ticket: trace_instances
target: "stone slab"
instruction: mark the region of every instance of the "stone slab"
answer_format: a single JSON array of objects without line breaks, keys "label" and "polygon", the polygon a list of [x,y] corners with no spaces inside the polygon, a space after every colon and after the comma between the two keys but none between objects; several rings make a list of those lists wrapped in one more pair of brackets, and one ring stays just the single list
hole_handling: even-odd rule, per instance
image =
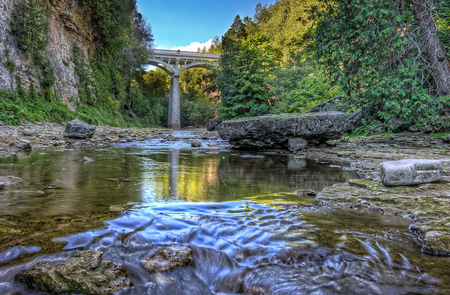
[{"label": "stone slab", "polygon": [[291,138],[301,138],[312,144],[316,144],[324,142],[328,140],[341,138],[343,132],[347,124],[347,117],[344,113],[335,111],[328,112],[312,113],[300,115],[289,114],[275,115],[269,115],[248,119],[228,121],[222,122],[217,128],[222,139],[227,140],[237,148],[251,149],[268,148],[288,148],[288,140]]},{"label": "stone slab", "polygon": [[442,166],[441,162],[437,160],[421,159],[406,159],[404,160],[384,162],[380,164],[380,173],[383,184],[387,186],[396,186],[415,185],[439,181],[442,177]]}]

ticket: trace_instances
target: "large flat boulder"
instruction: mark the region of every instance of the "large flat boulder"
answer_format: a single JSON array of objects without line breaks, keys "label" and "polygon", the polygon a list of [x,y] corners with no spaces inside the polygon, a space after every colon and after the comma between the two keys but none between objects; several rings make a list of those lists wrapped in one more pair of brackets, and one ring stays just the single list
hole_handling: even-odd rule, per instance
[{"label": "large flat boulder", "polygon": [[339,139],[346,127],[347,121],[347,117],[343,112],[333,111],[329,112],[309,113],[302,115],[285,114],[279,115],[268,115],[254,118],[222,122],[218,127],[221,138],[227,140],[237,148],[248,148],[252,149],[267,148],[288,148],[289,138],[301,138],[305,140],[309,143],[318,144],[333,139]]}]

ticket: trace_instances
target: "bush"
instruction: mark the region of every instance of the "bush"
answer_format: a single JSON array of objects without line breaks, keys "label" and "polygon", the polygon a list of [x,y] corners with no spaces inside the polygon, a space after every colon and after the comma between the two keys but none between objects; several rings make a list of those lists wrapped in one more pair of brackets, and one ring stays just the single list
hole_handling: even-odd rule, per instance
[{"label": "bush", "polygon": [[216,116],[217,104],[213,101],[211,101],[202,95],[198,95],[192,98],[186,95],[182,95],[181,100],[181,126],[191,126],[200,127],[204,126],[211,120]]},{"label": "bush", "polygon": [[286,69],[280,69],[274,72],[275,78],[271,83],[276,95],[273,111],[275,113],[302,113],[307,111],[317,105],[340,94],[339,88],[332,86],[329,79],[321,68],[316,68],[306,63],[298,63],[292,65]]}]

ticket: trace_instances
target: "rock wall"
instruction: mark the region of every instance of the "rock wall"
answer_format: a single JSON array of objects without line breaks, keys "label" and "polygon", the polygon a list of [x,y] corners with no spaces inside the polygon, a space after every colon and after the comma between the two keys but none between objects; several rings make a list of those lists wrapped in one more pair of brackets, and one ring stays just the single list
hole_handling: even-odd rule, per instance
[{"label": "rock wall", "polygon": [[[73,109],[74,103],[78,96],[78,90],[76,86],[78,82],[78,78],[75,74],[75,65],[71,60],[74,46],[81,48],[87,55],[93,53],[94,49],[94,31],[91,25],[89,14],[80,6],[78,0],[43,0],[43,3],[48,6],[49,12],[49,31],[47,36],[49,41],[47,54],[53,67],[55,72],[56,80],[54,87],[57,93],[68,107]],[[21,0],[0,0],[0,89],[17,89],[19,77],[22,82],[22,87],[29,88],[32,82],[36,89],[40,89],[40,85],[39,80],[35,73],[30,68],[31,62],[26,53],[19,49],[17,40],[11,33],[11,29],[10,24],[13,12],[19,4]],[[13,61],[16,65],[16,70],[10,71],[5,64],[7,59],[6,53],[9,49],[9,59]]]}]

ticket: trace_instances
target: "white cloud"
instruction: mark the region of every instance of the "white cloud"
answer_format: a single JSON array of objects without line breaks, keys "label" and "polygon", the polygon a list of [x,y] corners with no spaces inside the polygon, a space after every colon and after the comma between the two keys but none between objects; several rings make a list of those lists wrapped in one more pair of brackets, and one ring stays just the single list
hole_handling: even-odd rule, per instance
[{"label": "white cloud", "polygon": [[199,47],[201,51],[205,46],[207,51],[211,46],[213,44],[213,40],[211,39],[204,43],[194,42],[187,46],[175,46],[170,50],[175,50],[188,51],[197,52],[197,51]]}]

